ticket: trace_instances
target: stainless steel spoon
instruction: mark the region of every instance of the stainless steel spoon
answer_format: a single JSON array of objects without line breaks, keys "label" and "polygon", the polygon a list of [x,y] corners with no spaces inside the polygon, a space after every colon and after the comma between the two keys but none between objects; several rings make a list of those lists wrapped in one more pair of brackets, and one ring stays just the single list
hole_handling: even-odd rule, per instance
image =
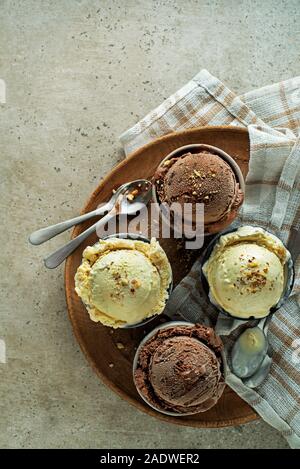
[{"label": "stainless steel spoon", "polygon": [[266,334],[267,325],[269,321],[269,316],[262,320],[254,327],[248,328],[239,336],[234,345],[231,352],[231,360],[232,370],[234,374],[244,380],[245,380],[251,377],[259,370],[267,355],[269,346]]},{"label": "stainless steel spoon", "polygon": [[140,180],[128,184],[125,192],[120,193],[111,210],[105,216],[75,238],[44,259],[44,263],[47,268],[52,269],[57,267],[91,234],[101,227],[105,225],[109,220],[118,215],[133,215],[144,208],[147,205],[151,198],[152,192],[152,187],[150,182],[146,180]]},{"label": "stainless steel spoon", "polygon": [[61,222],[57,224],[40,229],[32,233],[29,237],[29,242],[34,245],[39,245],[49,240],[59,234],[74,226],[95,216],[101,216],[106,212],[112,209],[116,202],[120,194],[124,193],[129,190],[136,185],[141,184],[146,181],[142,179],[124,184],[118,188],[118,189],[108,202],[102,206],[92,211],[68,220]]},{"label": "stainless steel spoon", "polygon": [[245,385],[251,388],[255,388],[259,386],[265,379],[269,373],[272,363],[272,359],[267,353],[264,359],[255,373],[251,376],[242,380]]}]

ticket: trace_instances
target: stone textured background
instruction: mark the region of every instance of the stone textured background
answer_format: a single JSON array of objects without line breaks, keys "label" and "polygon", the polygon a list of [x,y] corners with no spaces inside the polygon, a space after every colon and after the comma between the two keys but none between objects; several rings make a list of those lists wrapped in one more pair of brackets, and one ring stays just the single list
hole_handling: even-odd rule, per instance
[{"label": "stone textured background", "polygon": [[63,268],[48,272],[43,266],[42,257],[69,239],[67,233],[45,245],[34,248],[28,245],[27,236],[33,229],[76,215],[87,198],[103,176],[123,157],[118,140],[119,134],[186,82],[202,68],[206,68],[238,93],[299,74],[299,1],[253,0],[185,1],[121,0],[117,1],[71,0],[40,1],[28,0],[0,0],[0,75],[7,83],[7,103],[0,105],[1,206],[2,210],[1,243],[1,299],[0,336],[7,345],[7,364],[0,364],[0,447],[6,447],[209,448],[286,448],[286,442],[277,432],[261,421],[238,427],[213,430],[184,428],[162,423],[139,412],[104,387],[87,364],[73,336],[66,312],[63,282]]}]

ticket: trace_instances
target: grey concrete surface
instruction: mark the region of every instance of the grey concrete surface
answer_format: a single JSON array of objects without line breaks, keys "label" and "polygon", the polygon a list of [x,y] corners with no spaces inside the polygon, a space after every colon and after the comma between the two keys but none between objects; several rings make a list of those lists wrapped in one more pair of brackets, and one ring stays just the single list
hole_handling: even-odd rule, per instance
[{"label": "grey concrete surface", "polygon": [[101,178],[123,157],[118,140],[121,133],[203,68],[218,76],[238,93],[299,74],[299,66],[296,34],[299,29],[299,0],[271,1],[250,1],[228,0],[219,1],[81,0],[2,0],[0,8],[0,77],[7,83],[7,103],[0,106],[1,212],[1,297],[0,338],[6,341],[8,363],[0,365],[0,446],[6,448],[35,447],[110,448],[286,448],[286,442],[276,431],[261,421],[238,427],[213,430],[183,428],[162,423],[141,413],[122,401],[99,381],[86,362],[73,336],[66,312],[62,268],[46,272],[42,262],[43,256],[68,239],[67,233],[45,245],[35,248],[28,246],[27,236],[33,229],[76,215]]}]

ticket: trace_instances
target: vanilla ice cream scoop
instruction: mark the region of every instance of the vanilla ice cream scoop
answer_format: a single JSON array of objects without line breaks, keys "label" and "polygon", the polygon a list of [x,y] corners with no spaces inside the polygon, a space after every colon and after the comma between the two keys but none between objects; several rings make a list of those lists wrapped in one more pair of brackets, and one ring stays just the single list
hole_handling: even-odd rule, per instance
[{"label": "vanilla ice cream scoop", "polygon": [[92,320],[115,328],[140,323],[145,319],[163,311],[168,295],[168,290],[171,280],[171,269],[166,255],[156,240],[152,238],[151,243],[136,240],[115,238],[110,238],[106,240],[101,240],[96,245],[86,248],[83,254],[83,261],[77,271],[75,278],[76,291],[85,304]]},{"label": "vanilla ice cream scoop", "polygon": [[278,303],[283,293],[286,281],[285,276],[285,263],[290,255],[280,240],[264,230],[256,227],[244,226],[233,232],[220,237],[203,269],[210,288],[210,297],[213,302],[231,315],[240,318],[247,318],[251,317],[260,318],[266,316],[272,307]]},{"label": "vanilla ice cream scoop", "polygon": [[160,286],[161,282],[159,272],[149,259],[142,252],[123,249],[110,252],[99,258],[94,265],[91,272],[91,299],[96,308],[109,316],[113,316],[117,320],[136,323],[141,321],[155,308],[159,301],[160,295]]}]

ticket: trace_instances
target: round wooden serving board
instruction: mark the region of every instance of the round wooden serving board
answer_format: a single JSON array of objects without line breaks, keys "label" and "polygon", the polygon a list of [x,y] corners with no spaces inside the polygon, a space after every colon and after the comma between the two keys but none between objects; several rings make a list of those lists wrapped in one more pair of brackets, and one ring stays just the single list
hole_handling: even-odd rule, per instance
[{"label": "round wooden serving board", "polygon": [[[136,347],[145,334],[158,324],[164,318],[159,317],[143,327],[132,329],[122,329],[114,330],[91,321],[85,308],[74,289],[74,275],[81,262],[82,254],[85,247],[96,242],[97,238],[96,234],[91,236],[67,259],[65,270],[65,280],[67,304],[70,318],[77,339],[89,362],[103,382],[127,401],[148,414],[163,420],[177,424],[198,427],[219,427],[242,424],[258,418],[256,413],[228,387],[215,407],[204,413],[182,417],[172,417],[161,414],[148,407],[140,398],[135,388],[132,377],[132,363]],[[92,194],[82,212],[92,211],[101,203],[109,199],[113,189],[128,181],[140,178],[151,178],[156,168],[162,159],[173,150],[181,146],[194,143],[205,143],[221,148],[235,159],[245,176],[248,170],[249,150],[249,141],[247,129],[232,127],[207,127],[193,129],[167,135],[156,140],[138,150],[113,169]],[[160,241],[167,254],[172,267],[175,286],[189,270],[195,259],[199,255],[199,251],[185,251],[181,240],[168,239]],[[96,220],[92,219],[78,226],[73,230],[72,237],[77,236]]]}]

